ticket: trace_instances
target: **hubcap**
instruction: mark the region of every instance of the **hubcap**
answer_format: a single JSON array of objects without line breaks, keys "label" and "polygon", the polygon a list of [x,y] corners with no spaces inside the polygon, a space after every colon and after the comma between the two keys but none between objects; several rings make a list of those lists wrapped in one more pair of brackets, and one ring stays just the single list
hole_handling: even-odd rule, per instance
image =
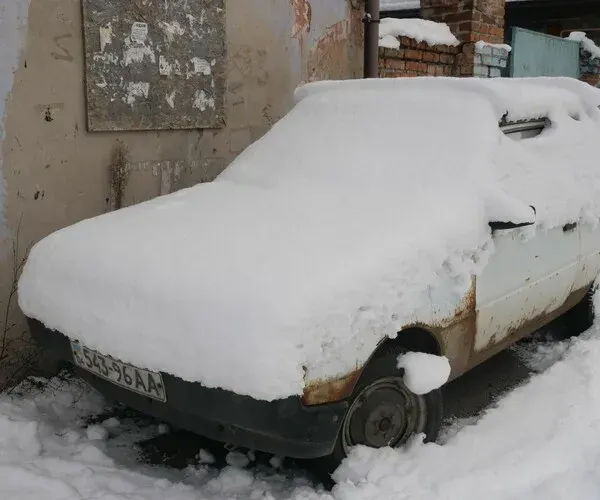
[{"label": "hubcap", "polygon": [[388,446],[396,447],[405,443],[411,435],[422,432],[425,427],[426,411],[426,405],[423,397],[414,394],[407,389],[400,377],[391,377],[381,379],[362,389],[349,408],[342,427],[342,445],[346,455],[352,446],[361,445],[377,448]]}]

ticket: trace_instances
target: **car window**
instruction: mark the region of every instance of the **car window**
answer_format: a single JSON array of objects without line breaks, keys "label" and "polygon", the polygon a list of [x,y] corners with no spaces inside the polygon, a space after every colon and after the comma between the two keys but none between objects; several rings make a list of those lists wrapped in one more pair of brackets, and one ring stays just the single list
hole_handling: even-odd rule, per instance
[{"label": "car window", "polygon": [[500,124],[500,128],[505,135],[510,138],[517,141],[530,139],[539,136],[550,124],[549,120],[545,119],[538,120],[523,122],[517,122],[509,123],[505,122]]}]

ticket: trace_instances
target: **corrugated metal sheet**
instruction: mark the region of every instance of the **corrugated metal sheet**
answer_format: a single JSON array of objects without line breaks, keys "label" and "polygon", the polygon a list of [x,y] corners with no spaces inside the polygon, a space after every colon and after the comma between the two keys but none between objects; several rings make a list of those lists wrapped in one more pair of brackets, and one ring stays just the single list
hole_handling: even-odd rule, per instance
[{"label": "corrugated metal sheet", "polygon": [[517,77],[556,76],[563,76],[579,78],[580,74],[579,43],[574,41],[520,28],[514,28],[512,35],[512,51],[510,69],[510,76]]}]

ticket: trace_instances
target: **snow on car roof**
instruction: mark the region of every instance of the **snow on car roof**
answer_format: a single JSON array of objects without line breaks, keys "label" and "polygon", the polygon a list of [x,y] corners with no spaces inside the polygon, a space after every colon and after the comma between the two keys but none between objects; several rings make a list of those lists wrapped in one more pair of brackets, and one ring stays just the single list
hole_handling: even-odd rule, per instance
[{"label": "snow on car roof", "polygon": [[[19,285],[19,303],[25,314],[93,348],[144,368],[172,373],[182,378],[267,400],[301,394],[306,382],[345,374],[365,362],[379,342],[410,323],[431,321],[427,290],[444,287],[460,298],[469,287],[472,274],[480,272],[493,248],[488,225],[489,220],[533,220],[530,205],[536,206],[538,231],[579,219],[592,224],[600,220],[600,172],[594,157],[600,129],[600,91],[571,79],[486,80],[426,79],[328,82],[312,83],[297,90],[295,107],[262,138],[239,156],[215,181],[91,219],[52,234],[33,247]],[[553,124],[533,141],[516,142],[503,136],[497,123],[508,115],[512,120],[548,116]]]}]

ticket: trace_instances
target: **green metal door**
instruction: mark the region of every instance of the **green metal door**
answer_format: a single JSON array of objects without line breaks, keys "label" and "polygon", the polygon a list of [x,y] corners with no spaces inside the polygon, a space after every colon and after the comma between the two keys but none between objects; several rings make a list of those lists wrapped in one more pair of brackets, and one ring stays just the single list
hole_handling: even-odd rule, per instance
[{"label": "green metal door", "polygon": [[515,77],[560,76],[579,78],[580,74],[580,61],[579,57],[580,46],[578,42],[520,28],[513,28],[512,37],[512,46],[510,70],[510,76]]}]

